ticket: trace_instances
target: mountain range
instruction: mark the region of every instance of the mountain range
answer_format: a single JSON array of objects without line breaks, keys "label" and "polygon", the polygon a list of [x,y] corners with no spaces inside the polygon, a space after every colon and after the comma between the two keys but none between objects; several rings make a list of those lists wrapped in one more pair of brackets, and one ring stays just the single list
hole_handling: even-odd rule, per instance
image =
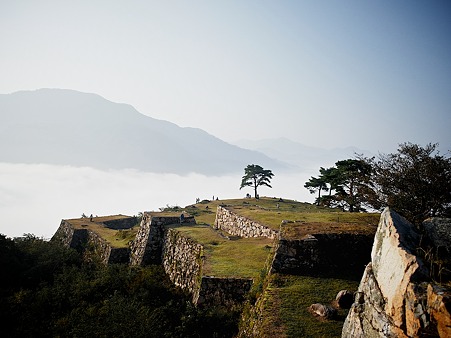
[{"label": "mountain range", "polygon": [[21,163],[42,163],[62,165],[85,166],[103,169],[117,169],[132,168],[148,172],[185,174],[193,172],[209,175],[218,175],[241,171],[247,164],[254,163],[273,169],[286,168],[286,164],[271,158],[259,152],[245,149],[225,142],[200,129],[180,127],[170,122],[153,118],[140,113],[130,105],[111,102],[97,95],[62,89],[41,89],[34,91],[24,91],[0,95],[0,157],[2,162]]},{"label": "mountain range", "polygon": [[[334,165],[336,161],[355,157],[355,154],[363,154],[367,156],[372,155],[370,151],[360,149],[356,147],[352,147],[327,149],[306,145],[281,137],[282,138],[254,140],[240,140],[233,143],[243,148],[250,149],[261,152],[268,156],[289,164],[295,167],[300,168],[305,172],[308,171],[317,170],[320,166],[325,167],[330,167]],[[324,137],[320,135],[317,137]]]},{"label": "mountain range", "polygon": [[219,175],[242,172],[247,164],[257,164],[275,171],[286,170],[312,172],[322,166],[331,166],[338,160],[351,157],[356,153],[366,153],[356,148],[345,148],[328,150],[317,147],[311,147],[283,138],[253,141],[249,140],[236,141],[235,145],[225,142],[201,129],[186,127],[180,127],[173,123],[144,115],[128,104],[110,102],[99,95],[63,89],[41,89],[33,91],[22,91],[9,94],[0,94],[0,162],[33,164],[38,163],[61,165],[84,166],[102,169],[123,169],[130,168],[148,172],[186,174],[193,172],[208,175]]}]

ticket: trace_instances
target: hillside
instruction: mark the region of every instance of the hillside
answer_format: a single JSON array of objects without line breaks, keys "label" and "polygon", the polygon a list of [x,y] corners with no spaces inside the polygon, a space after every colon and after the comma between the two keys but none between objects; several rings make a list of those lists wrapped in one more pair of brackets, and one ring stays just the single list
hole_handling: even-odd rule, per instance
[{"label": "hillside", "polygon": [[[334,320],[320,321],[308,312],[308,307],[314,303],[329,304],[341,289],[356,290],[363,265],[367,262],[379,214],[347,213],[296,201],[265,197],[258,200],[252,198],[206,201],[184,207],[168,207],[158,212],[144,212],[140,230],[130,229],[129,234],[136,233],[136,238],[130,243],[132,254],[136,248],[147,247],[154,251],[159,231],[151,228],[164,230],[172,244],[164,241],[161,258],[166,271],[175,284],[193,294],[193,301],[197,303],[199,293],[208,296],[208,289],[202,292],[205,279],[211,283],[225,279],[234,283],[252,278],[253,284],[246,299],[248,300],[243,310],[243,325],[240,332],[243,337],[251,330],[266,332],[264,336],[311,337],[339,337],[347,309],[339,309],[338,316]],[[233,221],[223,212],[227,210],[237,217],[245,217],[233,226],[245,226],[244,222],[255,222],[279,233],[276,238],[256,237],[248,238],[232,235],[220,226]],[[100,229],[99,225],[110,218],[95,217],[91,223],[88,219],[67,220],[76,228],[93,230],[114,246],[122,243],[119,237],[124,230]],[[199,289],[189,287],[190,280],[202,281]],[[191,220],[179,225],[179,218],[182,213]],[[153,234],[144,244],[144,233]],[[136,261],[140,265],[150,264],[143,261]],[[225,292],[215,288],[215,294]],[[191,222],[194,215],[196,223]],[[268,275],[269,268],[273,273]]]},{"label": "hillside", "polygon": [[275,169],[285,167],[283,163],[272,159],[256,151],[246,150],[227,143],[199,129],[193,128],[182,128],[168,121],[158,120],[142,114],[129,105],[111,102],[97,95],[59,89],[42,89],[34,91],[26,91],[0,95],[0,156],[3,162],[20,163],[41,163],[80,166],[86,166],[103,169],[117,169],[132,168],[148,172],[185,174],[195,172],[210,175],[217,175],[241,171],[243,167],[250,163],[257,163]]}]

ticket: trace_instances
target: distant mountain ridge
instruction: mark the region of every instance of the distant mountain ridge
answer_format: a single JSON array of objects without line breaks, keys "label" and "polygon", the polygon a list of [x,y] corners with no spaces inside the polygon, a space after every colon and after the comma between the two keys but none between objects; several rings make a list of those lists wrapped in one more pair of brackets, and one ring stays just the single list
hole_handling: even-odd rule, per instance
[{"label": "distant mountain ridge", "polygon": [[325,149],[318,147],[307,146],[303,144],[281,137],[283,138],[255,140],[241,140],[234,142],[237,146],[261,152],[270,157],[292,165],[298,167],[303,171],[318,170],[320,166],[325,167],[333,166],[337,161],[354,157],[356,153],[363,154],[367,156],[372,155],[370,151],[360,149],[356,147],[337,148],[331,149]]},{"label": "distant mountain ridge", "polygon": [[151,172],[185,174],[193,172],[209,175],[220,175],[230,173],[241,172],[247,164],[256,163],[274,170],[289,167],[282,162],[275,160],[259,152],[245,149],[227,143],[200,129],[180,127],[168,121],[158,120],[142,114],[130,105],[111,102],[98,95],[62,89],[40,89],[35,91],[23,91],[10,94],[0,94],[0,161],[16,163],[44,163],[62,165],[87,166],[103,169],[118,169],[131,168]]}]

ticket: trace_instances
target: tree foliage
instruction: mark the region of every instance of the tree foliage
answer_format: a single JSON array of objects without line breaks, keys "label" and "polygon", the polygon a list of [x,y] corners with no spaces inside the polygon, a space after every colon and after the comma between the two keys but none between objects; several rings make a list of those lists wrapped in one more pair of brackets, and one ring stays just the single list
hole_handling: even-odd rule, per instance
[{"label": "tree foliage", "polygon": [[0,295],[0,316],[2,320],[2,336],[7,337],[230,337],[237,333],[239,309],[230,309],[219,306],[203,309],[197,308],[190,303],[189,297],[173,286],[161,266],[136,267],[120,264],[106,266],[93,263],[83,263],[80,255],[75,251],[62,246],[55,242],[48,242],[31,235],[12,240],[0,234],[0,261],[2,268]]},{"label": "tree foliage", "polygon": [[[351,211],[360,211],[369,208],[380,210],[388,205],[416,225],[420,226],[423,220],[430,216],[451,216],[451,158],[440,155],[437,149],[438,144],[429,144],[424,147],[410,143],[402,143],[396,153],[386,154],[381,154],[376,158],[367,158],[357,154],[355,159],[349,159],[336,162],[334,167],[325,169],[321,167],[319,177],[312,177],[304,186],[312,193],[318,192],[317,203],[324,206],[339,207]],[[321,196],[321,190],[330,192],[328,196]]]},{"label": "tree foliage", "polygon": [[442,156],[437,150],[438,144],[429,144],[424,147],[410,143],[404,143],[399,145],[397,153],[387,154],[382,154],[375,158],[366,159],[367,163],[374,169],[372,177],[373,187],[373,193],[368,196],[368,201],[373,207],[378,209],[388,205],[410,221],[418,225],[429,216],[449,216],[451,207],[451,158]]},{"label": "tree foliage", "polygon": [[271,170],[267,170],[258,165],[252,164],[244,168],[245,173],[243,177],[241,182],[240,189],[249,186],[253,187],[254,191],[254,198],[258,198],[257,188],[260,186],[266,186],[272,188],[270,184],[271,179],[274,175]]},{"label": "tree foliage", "polygon": [[[339,207],[343,209],[352,212],[360,211],[364,210],[365,201],[364,197],[368,188],[371,171],[371,166],[364,161],[359,159],[347,159],[335,163],[335,166],[327,169],[321,167],[319,177],[311,177],[309,181],[303,185],[312,193],[318,190],[318,196],[316,200],[317,205],[321,205],[333,207]],[[321,190],[329,191],[329,196],[321,196]]]},{"label": "tree foliage", "polygon": [[[319,177],[314,177],[312,176],[304,185],[304,187],[308,189],[311,194],[318,192],[318,196],[316,199],[316,204],[319,205],[321,198],[321,191],[329,191],[329,187],[327,186],[327,182],[324,176],[320,175]],[[323,169],[325,168],[320,168]]]}]

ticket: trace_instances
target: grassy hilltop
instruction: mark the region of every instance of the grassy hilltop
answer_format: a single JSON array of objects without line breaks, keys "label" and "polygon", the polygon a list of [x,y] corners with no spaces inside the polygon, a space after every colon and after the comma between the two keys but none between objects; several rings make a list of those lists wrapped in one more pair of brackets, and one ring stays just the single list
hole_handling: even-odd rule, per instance
[{"label": "grassy hilltop", "polygon": [[[376,228],[380,215],[376,213],[350,213],[335,209],[325,208],[306,203],[276,198],[263,197],[259,199],[254,198],[205,201],[183,207],[175,206],[163,208],[158,212],[149,212],[156,216],[166,216],[179,217],[182,212],[195,217],[197,224],[175,224],[168,226],[203,245],[204,263],[202,274],[206,276],[227,277],[250,277],[255,280],[250,296],[251,301],[244,309],[244,317],[247,324],[259,319],[252,314],[251,305],[258,299],[255,306],[261,313],[263,320],[260,324],[265,336],[298,337],[339,337],[344,319],[347,314],[347,310],[340,310],[337,320],[319,321],[308,312],[308,307],[314,303],[329,304],[341,289],[356,290],[359,281],[347,276],[341,276],[325,278],[312,276],[298,276],[275,273],[268,277],[267,272],[268,263],[272,259],[277,240],[260,237],[256,238],[243,238],[228,235],[214,228],[217,206],[223,206],[231,211],[275,230],[280,230],[280,237],[289,240],[301,239],[308,234],[333,234],[346,233],[372,235]],[[114,247],[126,247],[138,232],[139,224],[127,230],[117,230],[106,228],[102,223],[126,216],[112,216],[76,219],[68,220],[77,228],[86,228],[94,231],[100,235]]]},{"label": "grassy hilltop", "polygon": [[[262,330],[266,336],[289,337],[340,337],[342,325],[348,310],[339,310],[337,320],[320,321],[308,312],[308,307],[314,303],[328,304],[333,300],[338,292],[343,289],[356,290],[359,281],[345,276],[330,278],[273,274],[268,279],[263,275],[265,264],[273,249],[274,241],[266,238],[226,238],[210,226],[214,224],[218,205],[226,206],[229,210],[276,230],[281,230],[281,237],[289,239],[298,239],[308,234],[341,233],[354,233],[372,235],[376,229],[380,215],[376,213],[350,213],[335,209],[324,208],[291,200],[281,200],[277,198],[215,200],[205,201],[183,208],[177,207],[167,207],[164,212],[171,212],[175,215],[186,212],[196,217],[198,225],[174,226],[185,235],[203,244],[206,256],[204,275],[253,277],[255,281],[253,292],[254,297],[260,297],[257,306],[263,315]],[[246,307],[245,321],[250,322],[256,319]]]}]

